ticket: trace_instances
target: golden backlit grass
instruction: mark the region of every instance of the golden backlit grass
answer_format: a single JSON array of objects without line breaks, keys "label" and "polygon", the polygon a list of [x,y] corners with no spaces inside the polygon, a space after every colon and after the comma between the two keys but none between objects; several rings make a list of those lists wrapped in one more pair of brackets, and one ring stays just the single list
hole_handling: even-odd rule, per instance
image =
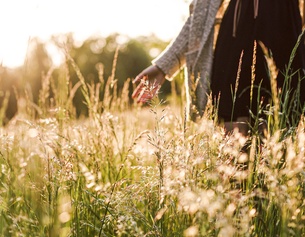
[{"label": "golden backlit grass", "polygon": [[[280,130],[264,139],[254,136],[246,138],[237,133],[226,136],[223,129],[210,120],[204,119],[199,123],[184,122],[179,109],[157,104],[147,108],[136,108],[123,112],[109,111],[81,121],[68,119],[58,120],[55,115],[35,120],[18,118],[6,126],[1,128],[0,159],[1,166],[0,185],[1,210],[0,231],[2,236],[301,236],[304,231],[304,149],[305,141],[304,124],[302,120],[294,136],[288,136],[283,140]],[[241,150],[247,144],[251,144],[246,153]]]},{"label": "golden backlit grass", "polygon": [[[4,127],[0,127],[0,236],[163,236],[184,236],[188,237],[207,236],[302,236],[305,231],[304,182],[305,137],[303,117],[296,126],[288,128],[274,125],[274,108],[271,103],[268,113],[267,129],[264,136],[254,127],[247,138],[236,132],[226,135],[224,129],[213,122],[213,110],[209,102],[207,112],[204,118],[196,123],[185,120],[184,107],[165,103],[155,100],[148,106],[128,105],[128,90],[126,85],[121,96],[114,92],[116,82],[113,76],[106,82],[105,97],[101,101],[98,96],[103,88],[104,81],[101,77],[98,85],[87,85],[73,59],[68,58],[80,77],[80,83],[69,88],[69,77],[60,83],[54,83],[48,75],[41,93],[40,104],[35,106],[28,98],[19,98],[19,114]],[[76,119],[72,99],[76,89],[82,89],[89,111],[89,117]],[[50,95],[50,89],[54,97],[51,104],[45,95]],[[283,111],[278,111],[280,123],[282,119],[281,115]]]}]

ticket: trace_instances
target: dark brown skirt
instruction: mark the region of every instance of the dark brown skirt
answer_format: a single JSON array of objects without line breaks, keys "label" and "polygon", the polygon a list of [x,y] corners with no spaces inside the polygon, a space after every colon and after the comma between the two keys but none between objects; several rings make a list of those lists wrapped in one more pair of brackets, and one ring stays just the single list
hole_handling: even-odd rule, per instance
[{"label": "dark brown skirt", "polygon": [[[218,116],[225,121],[235,120],[239,117],[249,116],[249,111],[256,115],[258,112],[258,105],[262,100],[265,106],[270,102],[271,95],[270,78],[267,65],[264,54],[260,45],[263,43],[272,55],[274,61],[279,71],[277,78],[277,83],[279,88],[283,88],[286,69],[293,49],[302,30],[302,22],[299,9],[298,0],[231,0],[221,24],[216,45],[211,82],[211,89],[215,105],[218,105]],[[289,72],[300,72],[292,77],[290,87],[293,93],[297,87],[299,80],[299,74],[304,77],[305,62],[304,39],[297,49],[296,54]],[[251,85],[251,67],[253,64],[253,51],[255,40],[257,44],[255,70],[255,80],[252,88]],[[235,91],[240,58],[243,51],[242,62],[240,65],[241,70],[239,76],[237,91]],[[301,83],[301,101],[305,102],[305,83]],[[252,100],[250,97],[250,91],[254,87]],[[258,9],[255,11],[255,6],[258,2]]]}]

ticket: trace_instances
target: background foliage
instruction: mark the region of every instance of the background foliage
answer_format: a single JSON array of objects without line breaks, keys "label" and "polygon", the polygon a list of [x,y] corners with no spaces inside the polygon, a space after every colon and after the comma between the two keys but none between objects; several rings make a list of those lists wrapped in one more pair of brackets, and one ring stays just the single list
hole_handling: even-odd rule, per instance
[{"label": "background foliage", "polygon": [[[106,86],[107,81],[111,75],[114,61],[116,62],[114,78],[116,81],[116,90],[119,95],[126,80],[134,78],[141,70],[150,65],[152,59],[165,48],[168,43],[163,41],[152,35],[149,37],[130,38],[116,34],[111,35],[105,38],[99,37],[89,38],[80,44],[74,41],[73,35],[69,34],[63,37],[67,39],[65,45],[59,43],[58,37],[53,37],[52,42],[58,45],[59,49],[63,51],[67,50],[78,66],[86,82],[95,84],[99,82],[102,73],[104,80],[103,86]],[[61,65],[54,68],[51,57],[46,50],[46,43],[42,42],[38,39],[33,39],[29,44],[28,54],[24,65],[18,68],[10,68],[0,67],[0,91],[1,89],[0,100],[2,105],[8,97],[8,104],[6,113],[8,121],[17,111],[17,97],[29,97],[36,105],[39,100],[39,93],[48,73],[52,73],[52,77],[57,83],[61,83],[66,75],[62,75],[61,67],[67,67],[70,69],[64,72],[69,74],[69,87],[74,87],[79,80],[74,70],[65,62]],[[77,117],[88,114],[87,106],[83,104],[84,99],[81,90],[77,90],[73,98],[73,103],[75,107],[75,112]],[[168,94],[171,89],[170,85],[167,81],[163,88],[163,95]],[[101,88],[100,99],[104,96]],[[118,49],[118,55],[115,60],[115,54]],[[130,89],[132,89],[132,84],[130,83]],[[53,96],[51,92],[50,99]]]}]

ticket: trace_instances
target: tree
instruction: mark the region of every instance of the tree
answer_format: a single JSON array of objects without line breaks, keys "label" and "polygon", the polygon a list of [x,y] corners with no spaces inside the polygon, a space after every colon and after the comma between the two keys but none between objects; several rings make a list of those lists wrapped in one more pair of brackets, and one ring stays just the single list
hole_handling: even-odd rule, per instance
[{"label": "tree", "polygon": [[[129,78],[134,78],[139,72],[150,64],[152,59],[150,52],[151,49],[155,49],[160,50],[165,47],[166,43],[153,36],[149,38],[141,37],[142,38],[133,39],[117,34],[113,34],[104,39],[102,38],[90,38],[84,41],[80,47],[72,47],[70,54],[75,61],[87,83],[98,83],[100,79],[96,66],[102,64],[104,68],[104,81],[107,81],[110,77],[113,71],[114,59],[116,50],[119,49],[118,57],[115,66],[115,78],[117,81],[117,93],[120,93],[125,82]],[[74,103],[77,108],[77,115],[87,114],[87,109],[83,102],[84,98],[79,90],[74,97]],[[71,81],[75,84],[79,80],[74,70],[70,69]],[[100,99],[103,99],[104,88],[101,89]]]}]

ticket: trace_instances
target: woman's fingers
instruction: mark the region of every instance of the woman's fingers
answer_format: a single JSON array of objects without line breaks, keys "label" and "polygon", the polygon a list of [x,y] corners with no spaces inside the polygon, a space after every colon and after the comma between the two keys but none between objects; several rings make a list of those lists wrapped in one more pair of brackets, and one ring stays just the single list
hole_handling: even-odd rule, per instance
[{"label": "woman's fingers", "polygon": [[153,65],[151,65],[151,66],[142,71],[133,81],[133,83],[139,83],[139,84],[135,89],[132,95],[132,98],[137,100],[138,103],[144,103],[153,98],[158,92],[165,79],[165,76],[161,70],[157,67]]},{"label": "woman's fingers", "polygon": [[133,94],[133,98],[137,98],[137,102],[140,103],[140,102],[144,103],[150,100],[157,95],[158,92],[161,86],[161,85],[157,83],[153,83],[152,85],[148,85],[144,83],[141,83],[136,89]]},{"label": "woman's fingers", "polygon": [[142,90],[137,99],[137,102],[140,103],[145,103],[150,100],[152,99],[152,97],[146,90]]},{"label": "woman's fingers", "polygon": [[141,82],[140,83],[135,89],[132,95],[133,100],[134,99],[137,98],[143,89],[144,84]]},{"label": "woman's fingers", "polygon": [[141,73],[142,74],[140,74],[137,76],[135,78],[132,82],[133,83],[137,83],[144,79],[145,76]]}]

